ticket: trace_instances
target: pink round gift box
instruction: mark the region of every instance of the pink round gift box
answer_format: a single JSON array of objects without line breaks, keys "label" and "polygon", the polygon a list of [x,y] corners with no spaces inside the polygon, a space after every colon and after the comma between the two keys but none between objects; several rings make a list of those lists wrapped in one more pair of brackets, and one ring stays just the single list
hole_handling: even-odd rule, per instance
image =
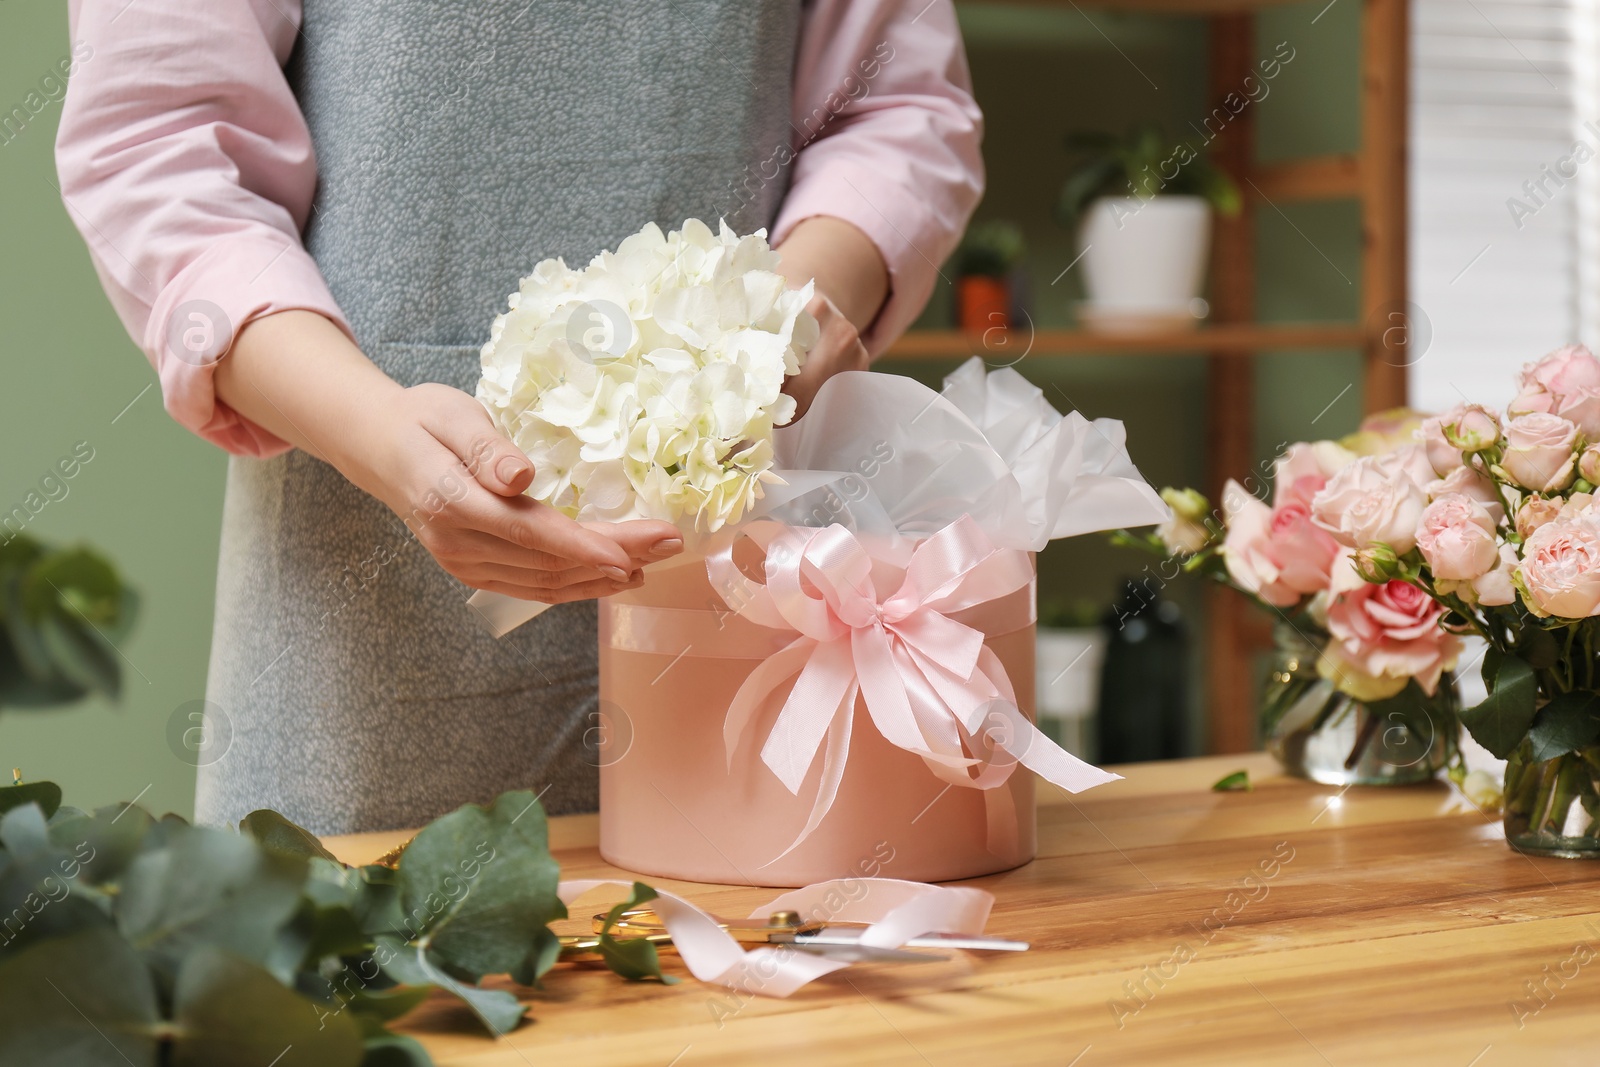
[{"label": "pink round gift box", "polygon": [[[832,809],[808,839],[784,855],[806,825],[821,774],[822,756],[813,762],[798,795],[791,794],[760,758],[760,746],[788,684],[764,708],[730,766],[724,745],[723,724],[734,695],[767,647],[769,655],[794,635],[750,624],[730,611],[709,584],[703,561],[652,571],[643,588],[600,600],[600,688],[602,727],[600,782],[600,853],[610,864],[641,874],[713,883],[795,887],[835,878],[883,877],[932,882],[969,878],[1018,867],[1035,857],[1034,775],[1019,766],[989,799],[978,789],[950,785],[935,776],[921,758],[882,738],[858,696],[846,770]],[[998,600],[951,616],[981,630],[1007,673],[1023,715],[1034,717],[1034,587],[1030,585]],[[658,609],[655,622],[670,622],[671,639],[658,633],[651,652],[630,634],[640,626],[637,608]],[[1014,817],[1015,832],[996,835],[989,827],[996,803]],[[995,633],[994,620],[1026,614],[1028,625]]]}]

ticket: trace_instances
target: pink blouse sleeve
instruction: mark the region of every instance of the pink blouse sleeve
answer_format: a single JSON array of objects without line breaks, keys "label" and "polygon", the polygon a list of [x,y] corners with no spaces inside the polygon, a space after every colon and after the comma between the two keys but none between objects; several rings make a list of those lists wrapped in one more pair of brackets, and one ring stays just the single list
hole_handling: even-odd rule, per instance
[{"label": "pink blouse sleeve", "polygon": [[316,172],[309,132],[281,69],[299,32],[300,0],[69,0],[69,24],[80,64],[68,86],[56,149],[62,196],[121,320],[159,372],[167,409],[178,422],[231,452],[267,457],[291,446],[218,402],[211,373],[241,326],[262,315],[289,309],[314,310],[350,330],[299,236],[316,188]]},{"label": "pink blouse sleeve", "polygon": [[804,218],[821,215],[842,218],[867,233],[881,252],[890,270],[890,297],[863,341],[876,356],[904,331],[924,307],[941,265],[955,247],[984,187],[981,151],[982,116],[973,99],[963,46],[951,0],[816,0],[807,7],[796,71],[793,124],[799,148],[794,157],[791,188],[773,231],[775,244]]}]

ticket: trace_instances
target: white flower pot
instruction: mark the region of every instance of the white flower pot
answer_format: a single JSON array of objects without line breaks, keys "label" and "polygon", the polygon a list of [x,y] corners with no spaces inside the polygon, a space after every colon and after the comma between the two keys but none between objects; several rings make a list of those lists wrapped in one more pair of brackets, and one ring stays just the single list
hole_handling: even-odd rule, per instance
[{"label": "white flower pot", "polygon": [[1084,758],[1090,745],[1089,726],[1093,721],[1098,704],[1101,670],[1106,651],[1106,638],[1103,629],[1094,628],[1039,628],[1036,633],[1036,673],[1035,704],[1041,730],[1055,735],[1061,745],[1074,754]]},{"label": "white flower pot", "polygon": [[1079,227],[1079,251],[1082,256],[1088,300],[1080,309],[1080,316],[1089,327],[1105,327],[1191,324],[1205,314],[1203,291],[1212,225],[1211,207],[1203,197],[1170,195],[1149,199],[1104,197],[1091,202]]}]

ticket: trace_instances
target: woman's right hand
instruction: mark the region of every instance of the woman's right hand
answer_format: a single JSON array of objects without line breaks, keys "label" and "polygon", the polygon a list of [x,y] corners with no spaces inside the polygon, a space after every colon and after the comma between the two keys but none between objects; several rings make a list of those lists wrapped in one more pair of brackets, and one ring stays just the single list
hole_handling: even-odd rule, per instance
[{"label": "woman's right hand", "polygon": [[551,604],[604,596],[640,585],[643,565],[682,551],[682,537],[671,523],[650,520],[580,524],[551,507],[522,495],[533,479],[534,468],[516,446],[497,431],[487,411],[469,394],[439,383],[403,388],[385,375],[329,320],[307,311],[285,311],[248,323],[216,370],[217,393],[235,410],[335,467],[354,484],[380,500],[400,517],[444,570],[471,587]]},{"label": "woman's right hand", "polygon": [[353,480],[393,509],[446,571],[471,587],[552,604],[607,595],[642,584],[641,566],[680,552],[684,544],[675,526],[658,520],[582,525],[545,504],[522,495],[534,477],[534,468],[518,448],[496,430],[486,410],[468,394],[441,384],[424,384],[401,390],[384,409],[365,461]]}]

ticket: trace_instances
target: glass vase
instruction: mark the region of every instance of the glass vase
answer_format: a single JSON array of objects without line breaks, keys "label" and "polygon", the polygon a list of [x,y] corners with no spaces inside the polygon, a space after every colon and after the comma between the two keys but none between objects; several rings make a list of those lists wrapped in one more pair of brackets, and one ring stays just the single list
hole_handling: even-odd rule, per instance
[{"label": "glass vase", "polygon": [[1417,699],[1384,701],[1378,712],[1340,690],[1317,672],[1318,647],[1313,641],[1325,641],[1327,636],[1280,623],[1275,630],[1274,654],[1264,696],[1261,725],[1267,748],[1288,774],[1321,783],[1337,785],[1401,785],[1432,781],[1457,749],[1459,700],[1453,676],[1444,674],[1433,697],[1423,696],[1418,688],[1408,689]]},{"label": "glass vase", "polygon": [[1591,745],[1542,761],[1533,760],[1530,740],[1525,738],[1507,761],[1505,773],[1504,826],[1506,841],[1512,848],[1528,854],[1578,859],[1600,859],[1600,745]]}]

